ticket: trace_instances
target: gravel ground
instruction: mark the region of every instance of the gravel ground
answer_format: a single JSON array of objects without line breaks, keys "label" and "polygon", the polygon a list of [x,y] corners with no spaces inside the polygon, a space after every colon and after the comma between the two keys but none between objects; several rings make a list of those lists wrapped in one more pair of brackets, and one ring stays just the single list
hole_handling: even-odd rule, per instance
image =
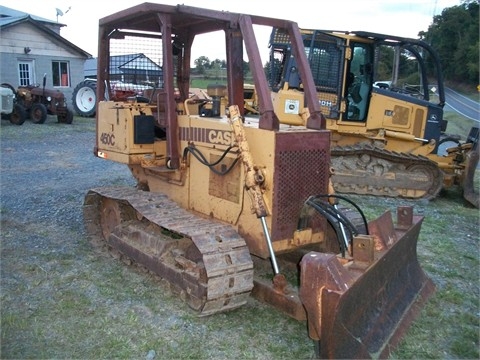
[{"label": "gravel ground", "polygon": [[[313,345],[307,336],[306,325],[291,319],[251,298],[244,307],[229,313],[200,319],[174,296],[159,279],[132,266],[128,266],[93,248],[86,238],[82,216],[83,199],[88,189],[105,185],[121,185],[134,186],[135,182],[125,166],[93,157],[94,119],[75,118],[72,125],[59,124],[50,116],[44,125],[36,125],[27,121],[23,126],[15,126],[6,121],[1,122],[1,201],[0,205],[1,227],[1,359],[57,358],[200,359],[309,359],[313,353]],[[437,292],[394,358],[478,358],[478,343],[480,307],[478,302],[479,286],[478,210],[469,208],[453,193],[433,202],[415,202],[416,209],[426,216],[419,245],[420,260],[437,285]],[[358,201],[371,207],[370,216],[378,216],[385,208],[394,208],[401,203],[395,200],[363,197]]]},{"label": "gravel ground", "polygon": [[47,226],[60,225],[82,232],[82,221],[78,206],[83,200],[85,193],[89,188],[113,183],[126,184],[134,184],[129,171],[124,165],[103,161],[93,156],[93,131],[82,131],[82,128],[90,129],[86,124],[76,125],[69,128],[61,124],[47,123],[44,127],[26,122],[24,126],[14,127],[2,122],[1,164],[1,184],[2,206],[8,209],[7,213],[8,217],[15,218],[22,223],[35,222]]}]

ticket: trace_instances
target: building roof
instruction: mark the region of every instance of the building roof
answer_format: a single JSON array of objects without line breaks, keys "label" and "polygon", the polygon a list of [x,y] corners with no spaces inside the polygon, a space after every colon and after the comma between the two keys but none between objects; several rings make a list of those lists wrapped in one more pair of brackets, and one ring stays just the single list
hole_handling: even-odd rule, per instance
[{"label": "building roof", "polygon": [[91,58],[91,54],[83,50],[60,35],[59,32],[60,28],[67,25],[58,23],[57,22],[19,11],[4,6],[0,6],[0,30],[23,23],[28,23],[35,27],[49,36],[55,39],[64,45],[80,53],[86,57]]},{"label": "building roof", "polygon": [[[116,55],[110,57],[110,75],[128,74],[130,75],[141,74],[147,74],[151,76],[155,75],[160,76],[163,68],[142,53],[137,53],[135,54]],[[86,59],[84,66],[84,73],[85,77],[97,77],[97,58]]]},{"label": "building roof", "polygon": [[47,19],[34,15],[13,9],[0,5],[0,27],[7,24],[14,23],[27,18],[28,17],[45,25],[52,25],[60,27],[66,26],[65,24],[59,23],[55,21]]}]

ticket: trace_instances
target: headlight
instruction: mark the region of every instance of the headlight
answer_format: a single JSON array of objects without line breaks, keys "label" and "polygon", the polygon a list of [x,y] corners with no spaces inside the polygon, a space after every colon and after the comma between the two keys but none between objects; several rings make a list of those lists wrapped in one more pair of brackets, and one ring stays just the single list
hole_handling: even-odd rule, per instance
[{"label": "headlight", "polygon": [[48,103],[49,102],[52,100],[51,96],[48,96],[47,99]]}]

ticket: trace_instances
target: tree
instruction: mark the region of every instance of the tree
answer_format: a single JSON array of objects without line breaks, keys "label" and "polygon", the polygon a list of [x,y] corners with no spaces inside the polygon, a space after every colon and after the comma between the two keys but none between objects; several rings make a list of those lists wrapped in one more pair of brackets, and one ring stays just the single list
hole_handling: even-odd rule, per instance
[{"label": "tree", "polygon": [[473,85],[477,85],[479,80],[479,0],[464,0],[461,5],[445,8],[440,15],[434,16],[433,22],[429,27],[427,32],[420,32],[418,36],[433,46],[436,50],[441,60],[445,78],[446,80],[469,83]]},{"label": "tree", "polygon": [[194,63],[198,73],[203,75],[207,72],[205,71],[210,68],[210,61],[208,57],[204,56],[200,56],[200,57],[194,60]]},{"label": "tree", "polygon": [[218,59],[215,60],[210,63],[210,65],[209,72],[210,76],[217,80],[219,80],[221,77],[222,73],[222,69],[225,69],[226,65],[226,64],[225,60],[222,61]]},{"label": "tree", "polygon": [[226,61],[224,60],[220,60],[218,58],[211,62],[209,68],[212,69],[217,69],[215,68],[221,69],[221,68],[225,69],[226,67]]}]

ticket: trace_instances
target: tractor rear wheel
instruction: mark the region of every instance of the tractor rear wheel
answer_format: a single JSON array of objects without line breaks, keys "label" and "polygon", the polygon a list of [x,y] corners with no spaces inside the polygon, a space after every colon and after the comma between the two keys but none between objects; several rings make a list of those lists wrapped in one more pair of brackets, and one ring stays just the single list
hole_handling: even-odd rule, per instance
[{"label": "tractor rear wheel", "polygon": [[17,92],[15,88],[11,85],[7,83],[1,83],[1,85],[0,86],[3,87],[11,89],[14,95],[16,96]]},{"label": "tractor rear wheel", "polygon": [[27,112],[23,105],[19,104],[15,104],[13,108],[13,110],[9,117],[10,122],[13,124],[18,125],[22,125],[25,121],[27,117]]},{"label": "tractor rear wheel", "polygon": [[86,117],[94,117],[96,110],[96,80],[84,80],[77,85],[74,90],[72,96],[72,101],[75,112],[81,116]]}]

